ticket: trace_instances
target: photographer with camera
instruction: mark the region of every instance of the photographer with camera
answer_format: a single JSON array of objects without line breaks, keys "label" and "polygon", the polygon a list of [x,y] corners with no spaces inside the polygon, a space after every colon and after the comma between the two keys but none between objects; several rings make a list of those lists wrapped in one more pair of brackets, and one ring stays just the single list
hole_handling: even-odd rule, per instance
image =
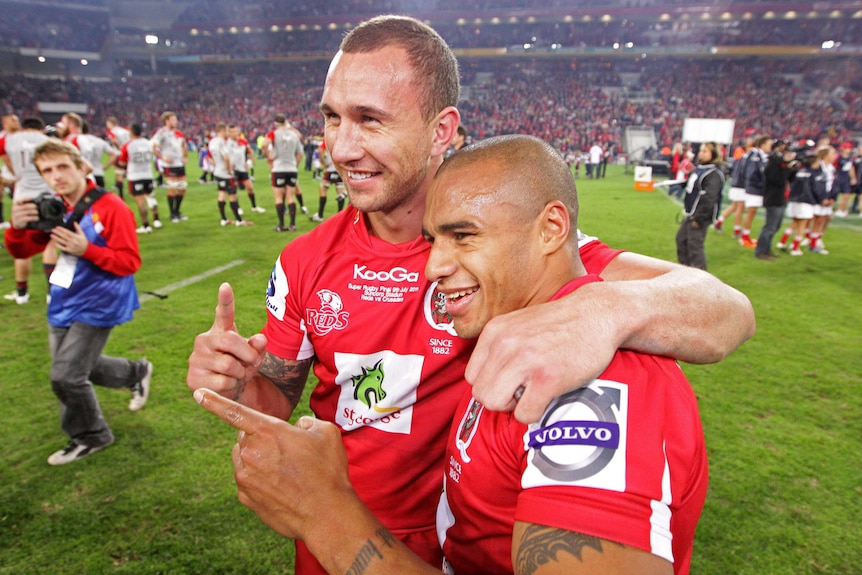
[{"label": "photographer with camera", "polygon": [[25,258],[41,251],[50,240],[63,252],[50,279],[51,300],[48,307],[49,343],[52,361],[50,373],[52,389],[61,403],[61,427],[70,439],[68,445],[47,458],[50,465],[60,465],[85,457],[113,443],[114,437],[103,417],[93,386],[129,389],[132,395],[128,408],[135,412],[143,407],[148,398],[153,366],[146,358],[137,361],[101,355],[113,327],[130,320],[139,303],[133,275],[141,264],[133,214],[122,200],[100,188],[86,178],[87,168],[77,149],[71,144],[54,139],[48,139],[33,150],[33,163],[47,183],[63,199],[62,217],[57,218],[58,202],[45,197],[34,200],[16,199],[12,209],[12,228],[5,230],[6,249],[15,257]]},{"label": "photographer with camera", "polygon": [[[27,201],[47,194],[52,196],[53,193],[36,169],[32,161],[34,148],[49,138],[42,132],[44,125],[40,118],[24,118],[20,129],[10,133],[0,141],[0,157],[15,178],[13,201]],[[16,284],[16,290],[5,295],[5,299],[14,301],[20,305],[28,303],[30,298],[28,282],[32,267],[32,255],[25,258],[15,258],[14,269]],[[48,244],[43,251],[42,261],[44,273],[47,279],[51,274],[57,261],[56,246]]]}]

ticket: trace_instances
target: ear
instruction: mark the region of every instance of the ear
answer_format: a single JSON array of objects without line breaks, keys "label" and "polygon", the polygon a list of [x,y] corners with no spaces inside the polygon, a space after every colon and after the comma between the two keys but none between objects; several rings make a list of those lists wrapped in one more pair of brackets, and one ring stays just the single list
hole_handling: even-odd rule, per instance
[{"label": "ear", "polygon": [[442,156],[448,149],[457,132],[457,129],[460,123],[460,112],[454,107],[450,106],[443,109],[432,121],[434,124],[434,130],[431,154],[433,156]]},{"label": "ear", "polygon": [[542,251],[546,256],[556,252],[566,245],[569,241],[571,230],[571,222],[567,208],[561,201],[553,200],[546,204],[539,218],[540,231],[540,235],[542,246]]}]

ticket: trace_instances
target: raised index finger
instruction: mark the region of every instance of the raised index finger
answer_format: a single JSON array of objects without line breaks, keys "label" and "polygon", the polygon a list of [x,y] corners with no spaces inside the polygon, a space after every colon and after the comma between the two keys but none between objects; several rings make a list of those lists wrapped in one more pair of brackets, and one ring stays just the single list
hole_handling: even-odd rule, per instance
[{"label": "raised index finger", "polygon": [[229,283],[222,283],[219,288],[218,295],[218,300],[213,327],[223,331],[236,331],[234,295],[231,287]]},{"label": "raised index finger", "polygon": [[273,419],[262,413],[224,397],[209,389],[201,388],[194,391],[194,398],[202,407],[237,429],[252,435]]}]

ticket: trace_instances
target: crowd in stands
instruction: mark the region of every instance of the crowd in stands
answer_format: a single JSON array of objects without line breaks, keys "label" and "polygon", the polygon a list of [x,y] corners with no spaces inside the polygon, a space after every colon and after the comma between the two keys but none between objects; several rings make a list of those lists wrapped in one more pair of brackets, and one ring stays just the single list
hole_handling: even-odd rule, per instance
[{"label": "crowd in stands", "polygon": [[[680,141],[685,117],[735,118],[737,140],[747,128],[792,140],[830,136],[840,141],[862,131],[862,94],[858,82],[862,72],[859,62],[848,61],[840,66],[769,60],[760,61],[664,59],[632,64],[551,59],[520,59],[461,60],[465,91],[460,107],[464,124],[473,139],[508,133],[524,133],[543,138],[562,151],[586,150],[597,141],[623,151],[623,129],[629,125],[653,125],[660,145]],[[235,123],[251,137],[270,128],[274,114],[281,111],[304,134],[320,134],[321,120],[318,105],[327,65],[324,60],[301,63],[259,63],[229,72],[223,67],[196,66],[182,77],[129,79],[121,82],[95,83],[5,77],[0,85],[0,109],[24,116],[37,114],[37,101],[86,102],[90,108],[88,118],[100,134],[106,116],[115,115],[124,123],[139,122],[151,131],[158,127],[158,115],[166,109],[176,110],[186,135],[199,139],[206,138],[216,122]],[[625,71],[630,85],[624,86],[617,69]]]},{"label": "crowd in stands", "polygon": [[[473,15],[495,9],[548,9],[586,6],[584,2],[572,0],[508,0],[504,2],[439,0],[426,2],[415,0],[340,0],[308,4],[270,0],[258,3],[241,3],[206,0],[191,5],[175,21],[173,52],[177,54],[218,54],[244,58],[257,58],[327,52],[337,45],[345,30],[311,26],[284,31],[284,26],[292,20],[345,15],[363,17],[386,12],[435,15],[434,26],[454,49],[524,46],[574,48],[592,47],[604,48],[631,43],[635,46],[819,45],[826,41],[857,45],[862,34],[860,19],[831,17],[787,19],[783,18],[723,21],[718,19],[679,18],[677,13],[670,21],[661,21],[653,11],[642,17],[617,17],[608,22],[556,21],[517,22],[475,23],[470,17],[459,23],[459,15]],[[111,27],[109,11],[102,6],[29,3],[0,0],[0,47],[16,48],[20,47],[99,52],[105,49]],[[691,7],[691,3],[655,2],[651,0],[610,0],[604,4],[610,8],[650,9],[660,5],[666,7]],[[113,34],[112,41],[121,45],[144,45],[142,39]],[[746,1],[727,5],[745,7]],[[192,35],[190,27],[202,28]]]},{"label": "crowd in stands", "polygon": [[35,2],[8,2],[0,2],[0,46],[11,48],[27,47],[47,49],[95,52],[100,52],[104,46],[110,29],[109,12],[105,9],[83,9],[54,4],[49,6]]},{"label": "crowd in stands", "polygon": [[[616,44],[622,46],[630,42],[635,48],[654,46],[664,47],[697,46],[705,47],[745,45],[820,46],[825,40],[857,45],[862,37],[862,23],[859,19],[812,20],[740,21],[733,23],[707,23],[694,21],[662,22],[623,20],[603,22],[470,24],[438,23],[434,26],[454,49],[513,47],[529,44],[531,48],[611,48]],[[338,45],[343,30],[314,29],[285,31],[281,29],[275,32],[263,27],[260,32],[245,33],[241,31],[232,34],[228,28],[220,32],[210,31],[206,34],[182,35],[185,54],[229,54],[233,57],[264,57],[278,55],[320,53]]]},{"label": "crowd in stands", "polygon": [[[596,2],[588,0],[330,0],[326,2],[303,3],[285,0],[267,0],[253,4],[238,5],[222,0],[203,0],[189,7],[178,19],[179,23],[187,25],[220,22],[250,22],[262,19],[269,20],[281,20],[293,18],[311,18],[329,16],[357,15],[362,16],[383,13],[397,13],[419,15],[436,13],[471,14],[486,11],[498,13],[504,10],[540,10],[544,12],[557,10],[595,8]],[[630,9],[653,10],[709,4],[682,0],[606,0],[600,7],[613,10]],[[730,8],[742,9],[746,6],[774,5],[778,11],[783,7],[782,2],[774,0],[734,0],[723,4]],[[831,4],[846,4],[853,7],[852,0],[840,0]]]}]

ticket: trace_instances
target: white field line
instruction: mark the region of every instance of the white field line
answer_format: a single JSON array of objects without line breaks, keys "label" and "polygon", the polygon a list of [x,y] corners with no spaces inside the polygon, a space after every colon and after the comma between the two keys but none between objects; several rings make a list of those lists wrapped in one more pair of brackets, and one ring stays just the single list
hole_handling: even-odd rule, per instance
[{"label": "white field line", "polygon": [[[243,264],[246,261],[240,259],[228,263],[222,266],[208,270],[202,273],[152,291],[161,295],[166,295],[176,290],[198,282],[236,266]],[[142,303],[155,299],[157,297],[146,293],[139,296],[139,301]]]}]

